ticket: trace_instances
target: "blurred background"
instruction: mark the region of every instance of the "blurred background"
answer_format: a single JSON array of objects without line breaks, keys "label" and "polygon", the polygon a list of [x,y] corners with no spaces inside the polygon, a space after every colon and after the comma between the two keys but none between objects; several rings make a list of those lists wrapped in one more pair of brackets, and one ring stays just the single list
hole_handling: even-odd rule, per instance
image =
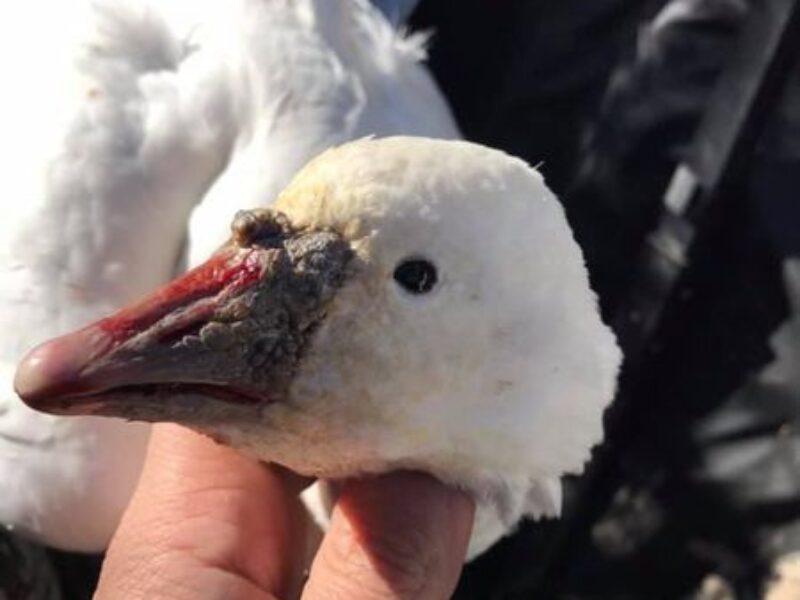
[{"label": "blurred background", "polygon": [[[570,481],[562,520],[528,524],[466,568],[456,598],[674,599],[762,599],[779,564],[788,573],[795,552],[800,552],[800,236],[800,9],[794,0],[466,0],[376,1],[397,23],[407,20],[411,30],[432,31],[428,62],[467,139],[504,149],[538,165],[563,203],[587,260],[606,320],[614,325],[628,356],[618,397],[607,417],[607,442],[597,450],[585,476]],[[48,551],[8,535],[0,538],[0,574],[8,598],[90,598],[101,558]]]}]

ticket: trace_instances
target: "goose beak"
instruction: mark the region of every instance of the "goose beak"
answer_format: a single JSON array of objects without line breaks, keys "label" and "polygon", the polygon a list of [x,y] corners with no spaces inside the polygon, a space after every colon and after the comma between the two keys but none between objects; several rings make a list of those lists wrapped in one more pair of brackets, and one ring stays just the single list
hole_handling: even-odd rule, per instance
[{"label": "goose beak", "polygon": [[284,396],[312,334],[324,316],[326,306],[344,279],[351,252],[348,244],[332,231],[294,230],[283,215],[273,211],[261,210],[238,213],[233,226],[233,238],[206,262],[142,300],[84,328],[35,347],[19,364],[15,379],[16,393],[33,409],[58,414],[100,414],[148,420],[173,420],[175,410],[196,411],[198,401],[231,405],[254,405],[281,400]]}]

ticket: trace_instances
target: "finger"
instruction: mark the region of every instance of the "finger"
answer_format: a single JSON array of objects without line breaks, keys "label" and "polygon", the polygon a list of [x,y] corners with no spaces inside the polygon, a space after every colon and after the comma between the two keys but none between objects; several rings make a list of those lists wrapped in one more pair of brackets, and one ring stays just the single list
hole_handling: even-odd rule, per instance
[{"label": "finger", "polygon": [[289,597],[300,581],[305,537],[305,516],[296,494],[298,489],[288,489],[286,475],[256,462],[189,430],[173,425],[155,425],[140,483],[108,551],[96,597],[100,599],[179,598],[251,598]]},{"label": "finger", "polygon": [[451,597],[462,567],[472,524],[474,508],[471,500],[461,492],[451,489],[429,476],[412,473],[396,473],[376,478],[349,482],[344,485],[333,512],[330,526],[311,569],[310,578],[303,595],[303,600],[316,600],[324,598],[346,598],[354,600],[401,599],[442,599]]}]

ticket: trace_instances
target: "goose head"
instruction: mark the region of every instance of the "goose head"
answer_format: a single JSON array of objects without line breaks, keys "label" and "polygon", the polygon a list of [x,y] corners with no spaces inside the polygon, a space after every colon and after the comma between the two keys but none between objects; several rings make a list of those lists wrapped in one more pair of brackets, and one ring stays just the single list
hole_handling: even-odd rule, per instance
[{"label": "goose head", "polygon": [[602,438],[602,414],[613,393],[620,355],[613,336],[600,319],[579,248],[574,241],[560,206],[535,169],[504,153],[469,143],[398,137],[360,140],[326,152],[307,165],[269,208],[238,213],[233,223],[231,239],[203,264],[137,304],[85,328],[37,347],[19,365],[15,383],[19,395],[35,409],[61,414],[87,414],[181,423],[255,456],[319,478],[334,479],[407,468],[426,471],[473,494],[478,510],[469,556],[484,550],[525,516],[556,514],[560,506],[559,477],[581,470],[592,446]]}]

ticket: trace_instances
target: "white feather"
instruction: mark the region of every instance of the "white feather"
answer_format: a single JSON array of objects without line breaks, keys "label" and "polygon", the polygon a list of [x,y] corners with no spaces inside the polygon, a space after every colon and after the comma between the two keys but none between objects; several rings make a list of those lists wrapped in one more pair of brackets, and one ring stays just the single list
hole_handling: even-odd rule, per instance
[{"label": "white feather", "polygon": [[34,413],[19,403],[11,388],[14,364],[30,346],[91,321],[172,277],[183,250],[191,211],[202,200],[191,222],[191,260],[203,259],[226,234],[230,215],[238,208],[268,203],[303,163],[326,146],[365,134],[412,133],[455,138],[457,131],[445,105],[419,61],[423,54],[420,38],[403,38],[364,0],[198,0],[101,0],[39,0],[15,5],[14,17],[0,24],[0,53],[7,89],[1,102],[2,149],[7,166],[0,239],[0,520],[48,543],[68,549],[97,550],[106,545],[138,474],[148,429],[120,422],[55,418]]}]

